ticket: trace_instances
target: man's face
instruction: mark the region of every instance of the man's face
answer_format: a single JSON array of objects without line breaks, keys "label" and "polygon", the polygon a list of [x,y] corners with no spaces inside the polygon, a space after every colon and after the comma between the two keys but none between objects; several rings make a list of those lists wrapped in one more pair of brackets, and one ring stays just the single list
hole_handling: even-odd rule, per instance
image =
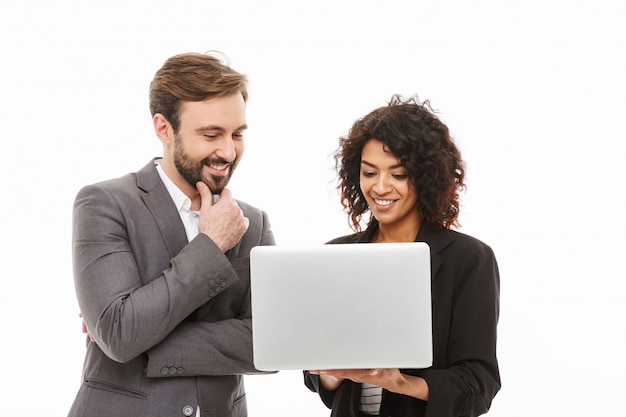
[{"label": "man's face", "polygon": [[227,184],[242,156],[244,151],[243,131],[247,128],[245,114],[245,103],[241,94],[236,94],[214,98],[200,102],[184,102],[180,111],[180,127],[178,132],[175,136],[173,155],[174,163],[179,173],[195,189],[197,181],[203,181],[211,190],[213,194],[219,194]]}]

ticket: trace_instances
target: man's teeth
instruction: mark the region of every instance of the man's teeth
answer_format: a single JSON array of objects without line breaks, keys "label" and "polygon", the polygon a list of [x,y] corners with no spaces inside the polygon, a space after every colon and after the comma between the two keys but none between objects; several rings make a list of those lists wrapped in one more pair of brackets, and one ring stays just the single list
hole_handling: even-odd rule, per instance
[{"label": "man's teeth", "polygon": [[212,169],[219,170],[219,171],[224,170],[229,166],[227,165],[210,165]]},{"label": "man's teeth", "polygon": [[393,200],[387,200],[375,199],[373,200],[377,203],[376,204],[384,206],[391,204],[395,201]]}]

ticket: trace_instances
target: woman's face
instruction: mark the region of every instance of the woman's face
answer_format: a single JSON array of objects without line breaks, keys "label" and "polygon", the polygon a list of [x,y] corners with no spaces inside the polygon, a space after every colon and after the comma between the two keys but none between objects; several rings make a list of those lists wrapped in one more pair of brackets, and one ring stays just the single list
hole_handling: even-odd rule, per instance
[{"label": "woman's face", "polygon": [[382,142],[376,139],[370,139],[362,148],[360,171],[360,188],[372,213],[377,220],[381,227],[388,227],[401,226],[406,222],[413,224],[418,216],[417,207],[417,194],[416,189],[409,180],[408,172],[400,163],[399,159],[385,149]]}]

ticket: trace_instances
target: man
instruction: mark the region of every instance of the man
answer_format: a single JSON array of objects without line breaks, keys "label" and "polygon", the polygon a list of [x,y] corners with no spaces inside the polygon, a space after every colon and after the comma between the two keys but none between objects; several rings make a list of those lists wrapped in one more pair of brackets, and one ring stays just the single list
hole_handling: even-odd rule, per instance
[{"label": "man", "polygon": [[253,246],[275,244],[266,213],[234,199],[226,186],[243,153],[246,124],[247,79],[211,55],[190,53],[170,57],[157,72],[150,86],[150,108],[156,134],[163,144],[163,157],[152,160],[138,172],[83,188],[76,197],[73,220],[73,250],[75,286],[80,309],[89,335],[83,373],[83,382],[69,413],[70,417],[157,416],[247,416],[243,374],[256,373],[252,359],[249,253]]}]

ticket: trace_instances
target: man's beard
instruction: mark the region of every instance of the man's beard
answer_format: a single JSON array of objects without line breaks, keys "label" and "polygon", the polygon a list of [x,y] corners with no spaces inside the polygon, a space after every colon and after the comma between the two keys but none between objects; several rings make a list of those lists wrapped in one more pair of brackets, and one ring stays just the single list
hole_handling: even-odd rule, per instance
[{"label": "man's beard", "polygon": [[174,163],[178,171],[187,182],[195,188],[198,181],[204,182],[210,189],[213,194],[220,194],[222,190],[226,187],[237,165],[237,160],[230,164],[227,175],[223,176],[219,176],[213,175],[203,176],[202,172],[205,165],[214,164],[227,164],[231,163],[220,158],[207,158],[197,162],[192,159],[185,151],[181,138],[175,134]]}]

